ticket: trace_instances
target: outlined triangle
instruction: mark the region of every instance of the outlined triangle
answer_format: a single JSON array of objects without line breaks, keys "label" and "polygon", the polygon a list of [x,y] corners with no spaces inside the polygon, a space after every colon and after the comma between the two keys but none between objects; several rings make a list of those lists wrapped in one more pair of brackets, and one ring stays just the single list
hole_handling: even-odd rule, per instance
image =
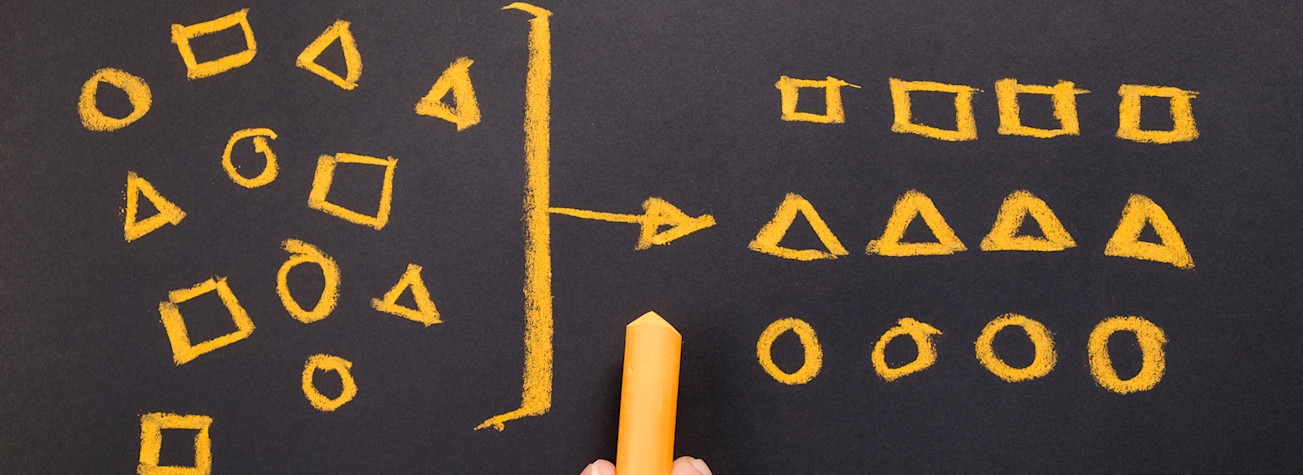
[{"label": "outlined triangle", "polygon": [[[1076,246],[1075,242],[1066,230],[1061,222],[1045,202],[1026,190],[1017,190],[1006,197],[999,210],[991,231],[979,244],[982,251],[1033,251],[1048,252],[1059,251]],[[1044,237],[1017,234],[1027,216],[1031,216],[1040,228]]]},{"label": "outlined triangle", "polygon": [[[124,238],[126,242],[130,242],[143,236],[167,224],[177,225],[186,215],[177,205],[162,197],[153,185],[133,172],[128,171],[125,199],[127,204],[124,213]],[[137,219],[139,207],[139,199],[142,195],[159,211],[155,214],[142,220]]]},{"label": "outlined triangle", "polygon": [[[820,259],[832,259],[849,254],[808,201],[794,193],[788,193],[776,211],[773,219],[763,226],[755,238],[747,247],[752,250],[784,258],[805,261]],[[817,235],[826,250],[810,249],[799,250],[783,247],[779,244],[799,213],[804,216]]]},{"label": "outlined triangle", "polygon": [[[409,264],[405,272],[394,286],[381,298],[372,300],[372,307],[376,310],[416,321],[428,326],[441,322],[440,316],[420,275],[422,268],[414,264]],[[397,301],[404,291],[409,289],[418,308],[414,309],[397,304]]]},{"label": "outlined triangle", "polygon": [[[1183,240],[1168,216],[1162,208],[1149,198],[1138,194],[1132,194],[1123,210],[1121,219],[1114,233],[1107,243],[1105,249],[1105,255],[1155,261],[1167,263],[1179,268],[1190,269],[1194,267],[1192,257],[1186,248]],[[1139,236],[1147,223],[1152,227],[1162,242],[1158,243],[1140,241]]]},{"label": "outlined triangle", "polygon": [[[947,255],[967,249],[941,215],[929,197],[916,190],[909,190],[896,202],[883,234],[879,239],[870,241],[866,248],[866,253],[892,256]],[[920,215],[938,241],[934,242],[900,242],[909,224]]]},{"label": "outlined triangle", "polygon": [[[351,90],[355,88],[361,75],[362,67],[361,57],[349,28],[350,23],[343,20],[338,20],[329,27],[317,38],[304,49],[297,58],[296,65],[329,80],[338,86],[346,90]],[[316,58],[334,41],[339,41],[344,57],[346,68],[346,77],[342,77],[315,62]]]},{"label": "outlined triangle", "polygon": [[[469,67],[474,61],[465,57],[460,57],[450,64],[433,85],[428,93],[415,106],[416,113],[446,120],[455,124],[458,132],[480,122],[480,111],[469,74]],[[451,92],[454,103],[451,107],[443,99]]]}]

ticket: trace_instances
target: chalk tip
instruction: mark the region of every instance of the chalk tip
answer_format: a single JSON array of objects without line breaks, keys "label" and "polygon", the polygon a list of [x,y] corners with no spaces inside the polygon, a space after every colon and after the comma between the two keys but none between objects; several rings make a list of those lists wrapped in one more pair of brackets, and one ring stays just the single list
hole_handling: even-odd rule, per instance
[{"label": "chalk tip", "polygon": [[645,314],[627,325],[628,328],[640,326],[658,326],[666,328],[678,334],[677,330],[674,327],[653,311],[652,311]]}]

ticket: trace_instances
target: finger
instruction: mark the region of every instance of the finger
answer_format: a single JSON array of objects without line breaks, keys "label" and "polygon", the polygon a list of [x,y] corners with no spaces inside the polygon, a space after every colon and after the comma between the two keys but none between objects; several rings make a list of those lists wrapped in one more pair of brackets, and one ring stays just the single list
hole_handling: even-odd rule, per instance
[{"label": "finger", "polygon": [[582,471],[580,475],[615,475],[615,466],[611,462],[601,459],[599,459],[589,465]]},{"label": "finger", "polygon": [[713,475],[705,462],[700,459],[684,456],[674,461],[671,475]]}]

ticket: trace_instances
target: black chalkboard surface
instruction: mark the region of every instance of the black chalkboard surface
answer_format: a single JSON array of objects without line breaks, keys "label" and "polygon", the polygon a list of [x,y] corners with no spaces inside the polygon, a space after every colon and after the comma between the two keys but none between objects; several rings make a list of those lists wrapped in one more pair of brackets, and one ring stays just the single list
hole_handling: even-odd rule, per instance
[{"label": "black chalkboard surface", "polygon": [[984,1],[828,2],[71,2],[10,2],[2,18],[0,154],[0,473],[577,473],[594,458],[614,458],[624,324],[652,310],[683,334],[676,453],[700,456],[718,473],[1272,473],[1299,469],[1300,213],[1301,8],[1294,2]]}]

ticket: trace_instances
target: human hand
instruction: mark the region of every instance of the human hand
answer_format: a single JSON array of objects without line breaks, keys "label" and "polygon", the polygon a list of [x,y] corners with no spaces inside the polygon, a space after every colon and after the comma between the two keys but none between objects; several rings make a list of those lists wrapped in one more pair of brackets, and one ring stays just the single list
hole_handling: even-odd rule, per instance
[{"label": "human hand", "polygon": [[[700,459],[684,456],[674,461],[671,474],[669,475],[713,475],[705,462]],[[600,459],[587,466],[579,475],[615,475],[615,465],[608,461]]]}]

